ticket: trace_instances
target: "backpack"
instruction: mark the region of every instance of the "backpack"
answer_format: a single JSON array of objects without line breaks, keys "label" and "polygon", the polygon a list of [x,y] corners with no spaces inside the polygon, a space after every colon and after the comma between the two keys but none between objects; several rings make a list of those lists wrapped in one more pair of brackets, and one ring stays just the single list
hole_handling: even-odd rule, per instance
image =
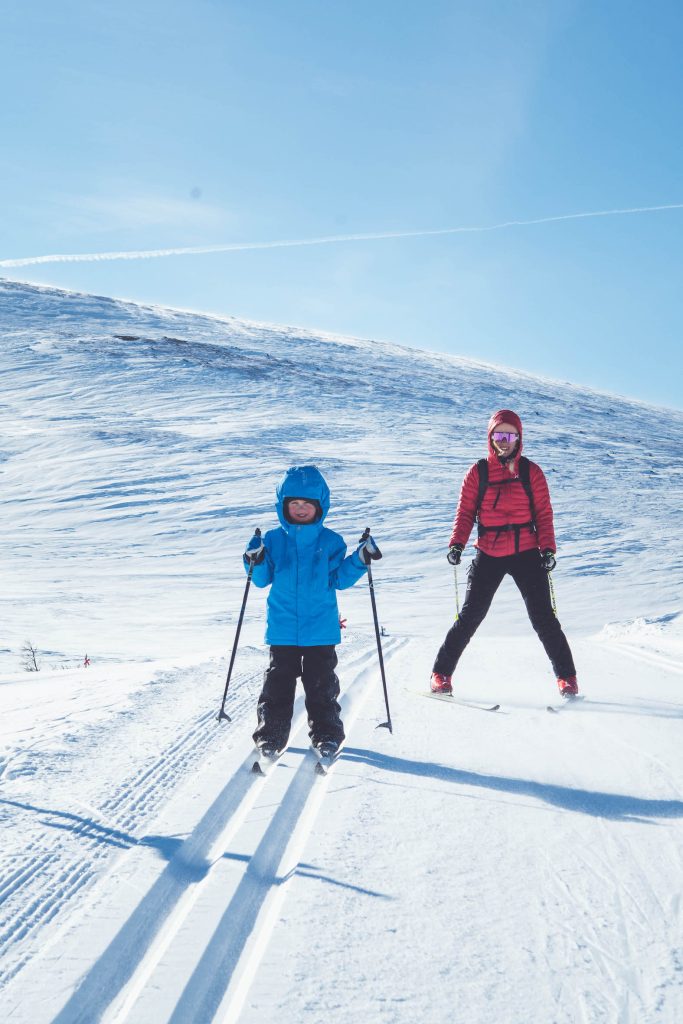
[{"label": "backpack", "polygon": [[[524,456],[520,456],[518,465],[519,477],[513,477],[489,484],[488,461],[485,457],[477,461],[479,479],[477,500],[475,514],[478,526],[478,536],[480,537],[487,532],[496,531],[496,541],[501,532],[515,531],[515,553],[519,553],[519,539],[521,530],[527,528],[536,533],[535,510],[532,490],[530,482],[530,461]],[[507,524],[503,526],[486,526],[481,522],[480,511],[486,489],[490,486],[499,488],[510,483],[521,483],[528,497],[532,517],[528,522],[522,523]],[[500,490],[494,502],[494,509],[500,495]]]}]

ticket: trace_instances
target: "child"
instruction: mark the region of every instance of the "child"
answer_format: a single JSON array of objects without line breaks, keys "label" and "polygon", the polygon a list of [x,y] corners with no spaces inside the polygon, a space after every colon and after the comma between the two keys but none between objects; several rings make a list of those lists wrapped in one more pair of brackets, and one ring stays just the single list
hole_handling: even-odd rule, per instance
[{"label": "child", "polygon": [[449,631],[436,657],[431,678],[431,691],[452,694],[451,677],[463,650],[486,615],[496,591],[506,574],[511,575],[523,597],[530,620],[544,647],[553,667],[561,696],[571,698],[578,695],[578,684],[571,650],[552,606],[548,575],[555,566],[556,545],[553,524],[553,513],[546,479],[540,467],[522,456],[522,424],[518,416],[511,410],[500,410],[491,417],[488,426],[488,457],[471,466],[463,481],[447,557],[449,564],[458,565],[476,518],[478,525],[477,553],[469,569],[466,598],[459,616]]},{"label": "child", "polygon": [[271,584],[267,605],[266,643],[270,644],[270,660],[257,706],[258,726],[253,736],[255,744],[265,758],[275,758],[288,744],[297,678],[301,677],[305,693],[311,742],[324,758],[334,757],[345,737],[338,704],[339,682],[335,669],[338,661],[334,646],[341,640],[336,591],[349,588],[363,576],[371,559],[381,557],[370,536],[349,557],[343,537],[322,525],[330,506],[329,489],[322,475],[314,465],[289,468],[276,489],[276,509],[281,526],[267,532],[263,539],[257,535],[250,541],[244,554],[245,570],[253,563],[253,583],[263,588]]}]

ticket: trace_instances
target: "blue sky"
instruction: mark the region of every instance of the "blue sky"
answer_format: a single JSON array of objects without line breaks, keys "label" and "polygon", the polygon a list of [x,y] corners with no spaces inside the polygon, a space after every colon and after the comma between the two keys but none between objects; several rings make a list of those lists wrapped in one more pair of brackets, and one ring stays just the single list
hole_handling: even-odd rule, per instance
[{"label": "blue sky", "polygon": [[[35,256],[194,247],[491,225],[594,211],[683,204],[681,139],[683,90],[683,7],[673,2],[546,0],[460,2],[223,0],[38,3],[4,5],[0,58],[0,186],[3,198],[0,261]],[[497,230],[119,261],[52,263],[0,269],[11,278],[180,307],[376,338],[475,357],[681,409],[683,302],[683,209],[567,220]]]}]

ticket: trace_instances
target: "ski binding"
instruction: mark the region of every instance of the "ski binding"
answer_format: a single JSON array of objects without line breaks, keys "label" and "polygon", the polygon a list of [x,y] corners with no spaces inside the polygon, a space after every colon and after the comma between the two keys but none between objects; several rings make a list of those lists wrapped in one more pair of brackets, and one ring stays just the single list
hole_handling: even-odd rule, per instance
[{"label": "ski binding", "polygon": [[338,747],[322,743],[320,747],[312,746],[312,749],[316,756],[317,760],[315,766],[316,773],[320,775],[327,775],[329,770],[338,758],[340,751]]},{"label": "ski binding", "polygon": [[256,753],[256,757],[252,765],[252,773],[264,776],[268,775],[281,756],[283,752],[268,748],[265,749],[257,748]]},{"label": "ski binding", "polygon": [[546,706],[547,711],[554,714],[559,714],[563,709],[572,705],[585,699],[583,695],[567,695],[563,697],[563,704],[558,707],[550,705]]}]

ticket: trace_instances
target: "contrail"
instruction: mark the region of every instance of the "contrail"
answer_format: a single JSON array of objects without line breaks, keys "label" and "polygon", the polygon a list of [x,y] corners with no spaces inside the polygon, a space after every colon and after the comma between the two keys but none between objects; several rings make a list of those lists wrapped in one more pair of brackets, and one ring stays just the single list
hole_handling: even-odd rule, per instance
[{"label": "contrail", "polygon": [[214,246],[74,254],[55,254],[0,260],[0,268],[12,268],[51,263],[88,262],[147,259],[173,256],[196,255],[276,248],[297,247],[354,242],[491,232],[516,227],[521,227],[573,220],[683,209],[683,202],[663,205],[573,213],[526,220],[513,220],[490,225],[450,227],[452,228],[325,236],[319,238],[262,242],[234,243]]}]

